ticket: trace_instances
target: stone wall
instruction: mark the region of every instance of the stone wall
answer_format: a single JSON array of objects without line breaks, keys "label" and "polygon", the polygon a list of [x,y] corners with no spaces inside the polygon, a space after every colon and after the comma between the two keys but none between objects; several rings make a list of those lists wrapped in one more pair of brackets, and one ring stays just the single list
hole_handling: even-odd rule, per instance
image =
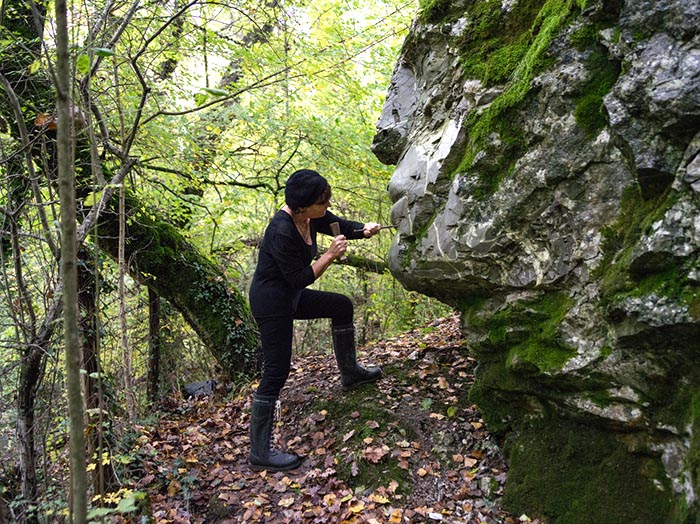
[{"label": "stone wall", "polygon": [[378,159],[397,166],[389,186],[393,221],[398,230],[389,258],[392,273],[407,287],[438,298],[461,309],[465,335],[480,364],[477,381],[471,392],[491,428],[502,433],[511,467],[504,501],[511,509],[563,523],[700,522],[700,198],[700,0],[574,0],[424,1],[397,64],[372,148]]}]

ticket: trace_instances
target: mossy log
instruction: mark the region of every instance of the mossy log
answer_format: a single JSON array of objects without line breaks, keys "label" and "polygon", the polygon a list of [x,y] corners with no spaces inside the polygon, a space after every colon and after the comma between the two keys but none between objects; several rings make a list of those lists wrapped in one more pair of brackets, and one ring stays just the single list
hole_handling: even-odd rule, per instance
[{"label": "mossy log", "polygon": [[[134,196],[129,195],[126,204],[127,214],[125,248],[125,257],[129,262],[129,271],[173,305],[193,328],[210,350],[221,366],[223,373],[234,379],[253,376],[259,369],[259,339],[256,325],[250,313],[246,298],[240,291],[230,286],[224,273],[217,265],[186,240],[175,227],[150,215]],[[116,209],[116,195],[111,206],[103,212],[98,225],[98,244],[107,253],[116,259],[118,255],[119,219]]]}]

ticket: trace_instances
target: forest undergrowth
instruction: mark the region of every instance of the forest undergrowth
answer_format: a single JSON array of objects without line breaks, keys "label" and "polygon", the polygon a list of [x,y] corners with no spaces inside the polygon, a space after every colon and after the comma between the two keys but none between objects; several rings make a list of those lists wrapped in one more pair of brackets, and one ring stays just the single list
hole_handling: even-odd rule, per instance
[{"label": "forest undergrowth", "polygon": [[477,409],[467,398],[476,363],[462,344],[458,316],[450,316],[384,341],[360,348],[360,361],[382,365],[386,378],[348,393],[342,390],[331,351],[294,356],[290,378],[282,394],[282,414],[275,431],[276,446],[305,455],[304,463],[297,471],[273,473],[251,471],[247,464],[250,399],[255,383],[237,395],[231,393],[173,403],[151,426],[137,426],[133,454],[138,457],[132,488],[146,493],[155,523],[419,523],[426,522],[507,524],[532,521],[526,516],[509,515],[499,504],[508,469],[495,437],[488,430]]}]

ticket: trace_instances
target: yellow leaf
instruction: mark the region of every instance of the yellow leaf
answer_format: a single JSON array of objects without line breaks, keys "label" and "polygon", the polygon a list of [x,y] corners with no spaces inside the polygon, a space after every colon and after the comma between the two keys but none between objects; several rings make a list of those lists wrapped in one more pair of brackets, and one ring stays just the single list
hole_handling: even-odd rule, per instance
[{"label": "yellow leaf", "polygon": [[294,503],[294,498],[290,496],[291,497],[286,497],[281,499],[278,503],[278,507],[279,506],[287,508],[293,505]]},{"label": "yellow leaf", "polygon": [[389,520],[390,524],[398,524],[402,522],[402,510],[400,509],[395,509],[391,514]]},{"label": "yellow leaf", "polygon": [[390,502],[390,501],[391,500],[384,496],[372,493],[369,497],[370,501],[374,502],[378,504],[386,504]]},{"label": "yellow leaf", "polygon": [[361,501],[359,501],[353,505],[351,505],[350,510],[353,513],[359,513],[364,510],[365,506],[365,504]]}]

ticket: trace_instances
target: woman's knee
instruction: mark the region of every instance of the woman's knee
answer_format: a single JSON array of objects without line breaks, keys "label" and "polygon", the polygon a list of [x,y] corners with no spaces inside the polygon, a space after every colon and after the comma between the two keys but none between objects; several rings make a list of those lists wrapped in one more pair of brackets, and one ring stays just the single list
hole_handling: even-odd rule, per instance
[{"label": "woman's knee", "polygon": [[342,326],[352,324],[354,313],[354,307],[350,298],[339,293],[336,298],[336,303],[332,309],[332,322],[334,326]]}]

